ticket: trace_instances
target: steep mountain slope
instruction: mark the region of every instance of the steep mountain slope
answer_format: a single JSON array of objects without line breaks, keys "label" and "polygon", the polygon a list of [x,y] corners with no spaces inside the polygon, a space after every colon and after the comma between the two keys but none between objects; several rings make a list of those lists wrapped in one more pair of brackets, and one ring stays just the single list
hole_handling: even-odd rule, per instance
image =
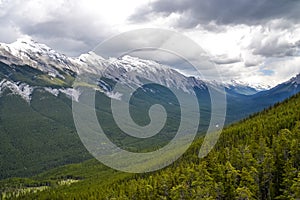
[{"label": "steep mountain slope", "polygon": [[0,144],[0,178],[19,176],[29,176],[60,165],[83,161],[91,157],[82,144],[75,130],[72,120],[72,115],[70,101],[64,94],[56,97],[41,90],[34,91],[30,96],[30,105],[18,95],[12,95],[6,90],[1,94],[0,103]]},{"label": "steep mountain slope", "polygon": [[[240,122],[232,125],[223,130],[221,137],[214,149],[208,156],[200,160],[197,155],[202,141],[201,137],[195,142],[184,156],[169,167],[156,172],[141,175],[117,174],[103,168],[105,176],[101,175],[102,171],[97,170],[103,165],[91,161],[77,165],[72,165],[51,171],[35,178],[35,187],[48,181],[49,189],[35,194],[26,194],[16,199],[296,199],[300,198],[300,103],[300,93],[273,107]],[[67,186],[60,186],[52,185],[50,180],[59,180],[62,174],[66,174],[70,177],[76,178],[81,181]],[[111,172],[111,178],[107,178]],[[26,186],[21,184],[21,188]]]}]

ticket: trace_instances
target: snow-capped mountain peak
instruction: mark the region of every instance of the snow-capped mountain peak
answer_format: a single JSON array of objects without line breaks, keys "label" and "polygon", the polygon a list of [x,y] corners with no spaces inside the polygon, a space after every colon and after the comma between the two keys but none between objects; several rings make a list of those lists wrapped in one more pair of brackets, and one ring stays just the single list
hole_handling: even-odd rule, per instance
[{"label": "snow-capped mountain peak", "polygon": [[258,91],[262,91],[270,89],[271,87],[270,85],[260,84],[253,84],[238,80],[231,80],[229,84],[230,85],[234,87],[236,86],[237,87],[247,87],[252,88]]},{"label": "snow-capped mountain peak", "polygon": [[133,57],[129,55],[126,55],[121,58],[118,59],[118,63],[119,63],[125,66],[125,68],[129,70],[141,71],[149,70],[153,72],[162,72],[160,71],[171,72],[169,71],[175,72],[175,70],[170,67],[166,65],[163,65],[157,62],[150,60],[142,59],[137,57]]},{"label": "snow-capped mountain peak", "polygon": [[232,79],[232,80],[220,82],[213,80],[207,80],[204,82],[209,83],[212,85],[216,85],[219,86],[224,87],[227,91],[239,94],[248,95],[252,95],[257,93],[263,91],[267,90],[271,88],[271,86],[260,84],[252,84],[244,82],[240,80],[236,80]]},{"label": "snow-capped mountain peak", "polygon": [[38,53],[45,52],[49,52],[54,53],[56,52],[49,47],[47,45],[35,42],[33,39],[26,37],[22,38],[20,38],[16,41],[10,44],[9,47],[11,47],[15,50],[22,51],[29,51]]},{"label": "snow-capped mountain peak", "polygon": [[84,54],[82,54],[77,58],[83,61],[84,61],[88,62],[87,61],[91,62],[94,61],[98,62],[101,61],[105,61],[105,59],[94,52],[92,51],[89,52]]},{"label": "snow-capped mountain peak", "polygon": [[168,66],[159,63],[151,60],[142,59],[126,55],[119,58],[109,58],[107,61],[105,70],[103,75],[107,77],[118,81],[123,84],[132,84],[140,86],[144,84],[141,79],[147,80],[150,82],[158,84],[163,85],[169,88],[179,89],[185,92],[190,93],[192,92],[194,87],[205,87],[205,83],[200,80],[193,80]]},{"label": "snow-capped mountain peak", "polygon": [[72,63],[71,59],[66,56],[55,51],[46,45],[38,43],[29,38],[21,38],[16,41],[10,44],[0,43],[0,61],[10,65],[10,64],[23,65],[28,65],[32,67],[52,75],[57,76],[62,76],[58,70],[63,70],[67,69],[78,73],[78,67]]}]

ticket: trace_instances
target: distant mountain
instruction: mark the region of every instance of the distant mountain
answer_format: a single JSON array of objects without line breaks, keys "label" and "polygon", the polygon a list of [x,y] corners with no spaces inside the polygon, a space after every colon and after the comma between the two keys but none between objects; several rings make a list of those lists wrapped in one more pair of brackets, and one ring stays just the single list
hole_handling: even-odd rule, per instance
[{"label": "distant mountain", "polygon": [[262,85],[251,85],[247,83],[240,81],[234,80],[232,80],[228,83],[223,84],[223,85],[229,93],[234,93],[248,95],[252,95],[258,93],[258,92],[267,90],[271,88],[270,86],[261,84]]},{"label": "distant mountain", "polygon": [[276,86],[275,87],[265,91],[260,92],[256,94],[251,97],[255,100],[258,100],[263,99],[265,105],[269,104],[270,103],[274,103],[279,102],[285,99],[289,96],[291,96],[300,92],[300,74],[297,75],[289,80]]}]

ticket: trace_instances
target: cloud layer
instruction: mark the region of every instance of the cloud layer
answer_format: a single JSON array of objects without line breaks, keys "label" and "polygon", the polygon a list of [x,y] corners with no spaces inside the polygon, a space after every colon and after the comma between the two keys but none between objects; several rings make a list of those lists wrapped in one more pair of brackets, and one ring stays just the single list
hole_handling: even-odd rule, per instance
[{"label": "cloud layer", "polygon": [[199,25],[207,24],[213,21],[214,22],[219,25],[221,24],[225,25],[232,24],[234,25],[239,24],[255,25],[263,23],[273,19],[282,19],[282,18],[294,21],[299,23],[300,12],[299,14],[300,3],[299,1],[291,0],[281,1],[283,0],[254,0],[250,1],[242,0],[212,0],[208,1],[202,0],[161,0],[159,1],[155,1],[135,13],[131,18],[134,21],[151,20],[151,17],[159,15],[169,16],[173,13],[179,13],[180,17],[176,25],[185,28],[193,28]]}]

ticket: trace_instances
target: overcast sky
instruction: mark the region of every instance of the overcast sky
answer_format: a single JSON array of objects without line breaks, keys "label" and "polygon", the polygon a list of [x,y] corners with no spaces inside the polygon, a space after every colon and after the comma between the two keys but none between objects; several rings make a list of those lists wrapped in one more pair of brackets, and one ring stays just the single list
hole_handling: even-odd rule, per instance
[{"label": "overcast sky", "polygon": [[294,0],[184,0],[158,0],[154,1],[130,0],[89,1],[85,0],[74,1],[70,0],[53,0],[49,1],[37,0],[0,0],[0,42],[10,43],[20,37],[29,36],[38,42],[46,44],[56,50],[69,56],[76,56],[89,51],[102,41],[116,34],[140,28],[162,28],[176,31],[187,36],[199,44],[208,54],[210,60],[214,62],[226,80],[234,79],[252,83],[261,83],[273,85],[286,80],[300,72],[300,1]]}]

